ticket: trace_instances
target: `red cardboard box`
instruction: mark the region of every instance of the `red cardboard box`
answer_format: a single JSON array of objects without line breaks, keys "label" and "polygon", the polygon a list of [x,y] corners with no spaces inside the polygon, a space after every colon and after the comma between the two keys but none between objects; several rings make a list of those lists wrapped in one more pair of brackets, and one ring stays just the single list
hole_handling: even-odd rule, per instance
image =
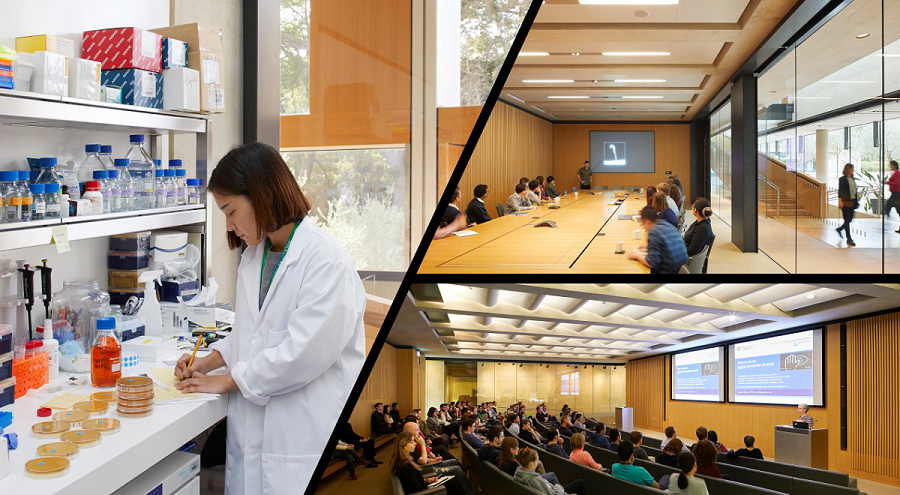
[{"label": "red cardboard box", "polygon": [[83,32],[82,58],[101,62],[103,70],[111,70],[135,68],[155,72],[161,72],[162,52],[162,36],[155,33],[137,28],[118,28]]}]

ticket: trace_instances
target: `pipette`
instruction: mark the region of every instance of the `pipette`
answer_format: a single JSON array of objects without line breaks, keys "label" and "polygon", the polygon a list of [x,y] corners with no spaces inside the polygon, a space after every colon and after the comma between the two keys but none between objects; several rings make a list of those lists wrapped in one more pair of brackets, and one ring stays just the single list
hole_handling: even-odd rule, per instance
[{"label": "pipette", "polygon": [[49,309],[52,296],[52,285],[51,276],[52,268],[47,266],[48,259],[42,259],[43,266],[34,267],[41,271],[41,278],[43,301],[45,308],[45,318],[51,318]]},{"label": "pipette", "polygon": [[32,315],[31,310],[34,304],[34,290],[33,283],[34,271],[30,269],[30,264],[24,264],[22,269],[17,270],[22,273],[23,279],[24,298],[26,299],[25,309],[27,313],[28,321],[29,340],[33,339],[33,334]]}]

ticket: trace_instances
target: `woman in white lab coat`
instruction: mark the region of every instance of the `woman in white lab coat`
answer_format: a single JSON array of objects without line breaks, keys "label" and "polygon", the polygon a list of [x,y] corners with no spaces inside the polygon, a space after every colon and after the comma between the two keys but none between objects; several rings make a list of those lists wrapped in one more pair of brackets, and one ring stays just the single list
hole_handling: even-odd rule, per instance
[{"label": "woman in white lab coat", "polygon": [[[190,355],[183,356],[176,365],[175,376],[186,378],[176,386],[185,392],[230,393],[227,413],[226,494],[278,494],[303,492],[309,481],[365,361],[363,314],[367,297],[354,266],[340,244],[307,218],[310,205],[278,151],[266,144],[251,143],[234,148],[218,163],[207,186],[225,217],[229,247],[235,249],[247,244],[239,267],[233,331],[228,337],[211,345],[211,353],[187,366]],[[227,374],[207,374],[224,366]]]}]

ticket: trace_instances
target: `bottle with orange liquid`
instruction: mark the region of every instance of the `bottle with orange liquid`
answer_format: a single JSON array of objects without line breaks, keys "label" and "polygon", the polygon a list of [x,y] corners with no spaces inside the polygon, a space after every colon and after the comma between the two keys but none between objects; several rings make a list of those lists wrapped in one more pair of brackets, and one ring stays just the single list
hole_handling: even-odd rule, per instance
[{"label": "bottle with orange liquid", "polygon": [[121,346],[115,335],[115,319],[111,317],[99,317],[97,321],[97,334],[91,349],[91,379],[93,387],[102,388],[108,388],[115,387],[117,381],[121,376]]}]

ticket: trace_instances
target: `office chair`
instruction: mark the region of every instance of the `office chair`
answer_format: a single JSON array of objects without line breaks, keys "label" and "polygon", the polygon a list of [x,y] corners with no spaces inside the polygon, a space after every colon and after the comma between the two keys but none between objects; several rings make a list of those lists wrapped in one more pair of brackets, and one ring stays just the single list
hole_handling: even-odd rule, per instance
[{"label": "office chair", "polygon": [[497,203],[495,206],[499,217],[501,217],[505,215],[505,210],[504,206],[500,203]]}]

